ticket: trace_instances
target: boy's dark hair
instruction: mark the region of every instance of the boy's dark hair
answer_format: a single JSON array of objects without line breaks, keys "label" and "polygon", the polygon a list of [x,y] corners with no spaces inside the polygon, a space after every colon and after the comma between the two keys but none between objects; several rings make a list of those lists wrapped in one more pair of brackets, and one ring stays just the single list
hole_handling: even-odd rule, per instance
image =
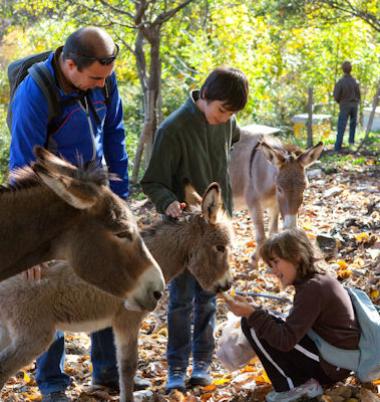
[{"label": "boy's dark hair", "polygon": [[246,77],[242,71],[234,68],[229,68],[221,67],[212,71],[203,84],[200,91],[200,97],[208,102],[214,101],[216,100],[224,102],[224,106],[230,111],[236,112],[244,108],[248,99],[248,82]]},{"label": "boy's dark hair", "polygon": [[352,66],[350,62],[348,61],[344,61],[341,66],[344,73],[348,74],[351,73],[352,69]]},{"label": "boy's dark hair", "polygon": [[[63,48],[62,53],[63,60],[70,59],[74,61],[79,71],[91,65],[97,60],[102,64],[109,64],[114,61],[118,53],[118,48],[114,43],[110,36],[103,30],[96,27],[85,27],[79,29],[71,34],[67,39]],[[109,51],[106,49],[113,49],[113,54]],[[108,53],[108,56],[103,56]],[[104,60],[109,62],[104,62]]]}]

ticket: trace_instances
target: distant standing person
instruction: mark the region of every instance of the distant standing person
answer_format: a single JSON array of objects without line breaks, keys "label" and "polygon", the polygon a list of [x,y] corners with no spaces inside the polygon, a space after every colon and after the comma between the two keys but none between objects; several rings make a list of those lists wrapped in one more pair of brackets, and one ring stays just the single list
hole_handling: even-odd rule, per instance
[{"label": "distant standing person", "polygon": [[354,144],[355,140],[355,134],[357,122],[358,107],[361,95],[359,85],[356,79],[351,76],[352,64],[348,61],[344,61],[342,64],[342,68],[344,75],[336,84],[334,90],[334,99],[339,104],[340,110],[338,120],[337,135],[334,150],[339,151],[342,146],[343,138],[348,119],[350,117],[349,138],[349,144]]},{"label": "distant standing person", "polygon": [[[203,193],[211,182],[218,182],[221,186],[224,204],[228,213],[232,215],[232,202],[231,187],[228,170],[228,164],[232,144],[240,139],[240,131],[235,118],[235,113],[243,109],[246,104],[248,95],[248,83],[244,74],[235,68],[218,68],[210,73],[200,90],[192,91],[187,101],[164,121],[157,131],[152,155],[150,163],[141,183],[144,191],[154,203],[158,212],[175,219],[182,215],[180,202],[184,202],[184,180],[189,180],[199,194]],[[193,358],[192,372],[190,380],[191,385],[208,385],[211,381],[209,370],[214,349],[214,334],[216,305],[215,294],[202,290],[195,278],[187,271],[170,281],[169,290],[168,329],[168,345],[167,349],[168,373],[167,391],[174,389],[185,390],[186,373],[191,353]]]}]

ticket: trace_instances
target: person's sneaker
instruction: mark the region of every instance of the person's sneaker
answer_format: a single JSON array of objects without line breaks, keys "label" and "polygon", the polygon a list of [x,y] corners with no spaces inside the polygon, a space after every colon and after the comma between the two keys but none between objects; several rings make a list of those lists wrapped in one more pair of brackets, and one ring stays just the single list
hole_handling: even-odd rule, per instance
[{"label": "person's sneaker", "polygon": [[170,393],[171,391],[175,389],[185,393],[186,387],[185,385],[186,369],[180,367],[176,367],[174,368],[169,368],[168,376],[168,380],[166,386],[166,393]]},{"label": "person's sneaker", "polygon": [[288,402],[295,401],[302,397],[314,398],[323,394],[323,390],[319,382],[314,379],[310,379],[305,383],[288,391],[282,392],[278,392],[272,391],[266,395],[266,402]]},{"label": "person's sneaker", "polygon": [[71,401],[71,399],[67,397],[65,391],[56,391],[58,392],[53,392],[42,396],[42,398],[41,402],[66,402]]},{"label": "person's sneaker", "polygon": [[147,389],[151,387],[152,386],[152,382],[145,378],[137,374],[134,377],[134,391],[138,391]]},{"label": "person's sneaker", "polygon": [[191,377],[189,381],[190,385],[195,386],[205,386],[211,384],[212,380],[212,379],[209,372],[209,363],[208,363],[201,361],[199,362],[194,362],[193,364],[193,368]]}]

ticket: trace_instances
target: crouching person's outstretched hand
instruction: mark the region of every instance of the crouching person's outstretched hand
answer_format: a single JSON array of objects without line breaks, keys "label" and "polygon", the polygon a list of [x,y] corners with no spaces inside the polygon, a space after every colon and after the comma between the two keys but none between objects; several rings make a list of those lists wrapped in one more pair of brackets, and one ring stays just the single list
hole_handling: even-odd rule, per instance
[{"label": "crouching person's outstretched hand", "polygon": [[225,294],[222,294],[222,296],[225,301],[227,305],[229,310],[237,316],[242,317],[246,317],[248,318],[255,310],[254,306],[251,304],[252,300],[243,296],[237,295],[233,296]]}]

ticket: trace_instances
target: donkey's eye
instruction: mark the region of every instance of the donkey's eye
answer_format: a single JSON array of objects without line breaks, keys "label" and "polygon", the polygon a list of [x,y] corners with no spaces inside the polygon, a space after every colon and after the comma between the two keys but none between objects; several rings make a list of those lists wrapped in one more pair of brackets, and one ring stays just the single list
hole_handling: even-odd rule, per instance
[{"label": "donkey's eye", "polygon": [[226,249],[226,247],[222,245],[217,245],[216,248],[218,252],[222,252],[224,253]]},{"label": "donkey's eye", "polygon": [[134,240],[133,239],[132,233],[129,231],[125,231],[117,233],[116,232],[116,236],[121,239],[126,239],[130,241]]}]

